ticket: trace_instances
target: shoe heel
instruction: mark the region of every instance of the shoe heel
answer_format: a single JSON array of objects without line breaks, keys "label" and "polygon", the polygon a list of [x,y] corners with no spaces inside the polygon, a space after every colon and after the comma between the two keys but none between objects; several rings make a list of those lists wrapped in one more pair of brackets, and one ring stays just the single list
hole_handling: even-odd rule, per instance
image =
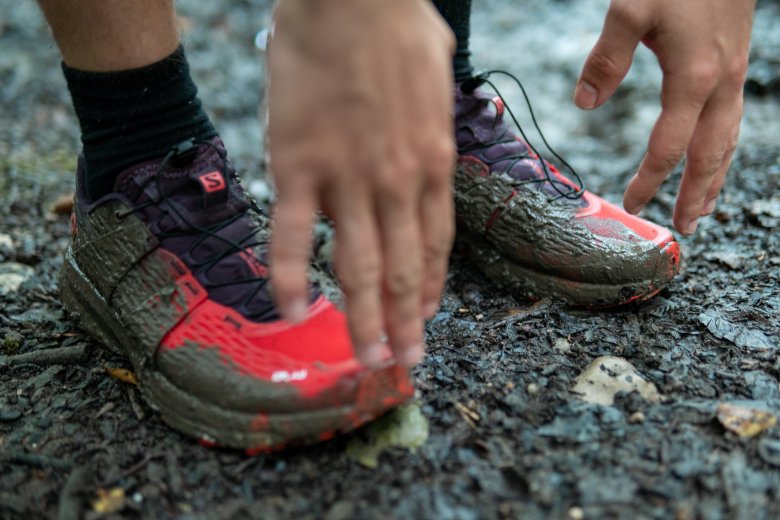
[{"label": "shoe heel", "polygon": [[66,310],[77,315],[77,322],[79,327],[110,350],[119,354],[126,355],[121,342],[114,331],[121,330],[121,324],[114,318],[105,314],[110,311],[107,303],[87,277],[79,268],[74,259],[70,249],[68,249],[65,255],[62,267],[59,274],[59,287],[61,300]]}]

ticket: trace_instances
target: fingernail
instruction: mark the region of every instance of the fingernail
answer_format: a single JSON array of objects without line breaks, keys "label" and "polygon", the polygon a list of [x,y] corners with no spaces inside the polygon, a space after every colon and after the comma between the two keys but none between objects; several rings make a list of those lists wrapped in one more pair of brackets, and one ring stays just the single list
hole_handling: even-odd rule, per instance
[{"label": "fingernail", "polygon": [[635,215],[639,214],[645,207],[645,204],[639,204],[631,209],[627,209],[628,213]]},{"label": "fingernail", "polygon": [[575,88],[574,97],[574,101],[577,106],[582,109],[593,109],[597,103],[598,97],[598,91],[590,84],[584,81],[580,81]]},{"label": "fingernail", "polygon": [[716,205],[717,199],[711,199],[710,201],[706,202],[703,208],[702,213],[704,215],[709,215],[713,213]]},{"label": "fingernail", "polygon": [[379,365],[384,361],[387,356],[388,350],[385,344],[381,343],[375,343],[362,348],[359,352],[358,357],[363,364],[369,367],[374,367]]},{"label": "fingernail", "polygon": [[430,302],[424,306],[423,311],[423,317],[426,319],[430,319],[434,317],[437,312],[439,307],[438,302]]},{"label": "fingernail", "polygon": [[696,230],[698,226],[698,223],[699,219],[695,218],[685,227],[684,232],[687,235],[692,235]]},{"label": "fingernail", "polygon": [[301,322],[306,319],[307,315],[308,306],[304,300],[296,300],[289,304],[285,309],[284,315],[287,320],[291,323],[296,324]]},{"label": "fingernail", "polygon": [[424,355],[424,348],[420,343],[406,348],[396,353],[396,359],[399,365],[410,368],[414,366],[420,362]]}]

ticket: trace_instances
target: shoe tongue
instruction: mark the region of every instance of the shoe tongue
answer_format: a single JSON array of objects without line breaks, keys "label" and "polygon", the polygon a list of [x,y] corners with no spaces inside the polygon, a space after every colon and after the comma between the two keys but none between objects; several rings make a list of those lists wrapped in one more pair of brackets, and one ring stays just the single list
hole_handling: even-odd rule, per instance
[{"label": "shoe tongue", "polygon": [[[530,148],[526,142],[518,138],[505,122],[503,101],[478,88],[467,95],[457,88],[456,93],[456,141],[460,153],[473,156],[489,165],[491,173],[505,173],[517,182],[542,181],[525,184],[526,188],[541,191],[552,197],[558,197],[562,194],[548,181],[540,159]],[[552,178],[560,182],[558,188],[564,191],[568,190],[563,184],[573,187],[571,183],[563,177],[552,173],[549,163],[545,163]],[[581,207],[585,202],[579,199],[563,199],[561,200]]]},{"label": "shoe tongue", "polygon": [[249,204],[236,180],[235,175],[227,162],[215,148],[202,144],[197,155],[189,164],[178,166],[168,163],[160,170],[160,160],[151,161],[137,165],[122,172],[117,178],[115,190],[126,196],[137,206],[153,201],[174,211],[167,211],[175,227],[181,230],[190,229],[194,226],[205,227],[221,221],[247,208]]}]

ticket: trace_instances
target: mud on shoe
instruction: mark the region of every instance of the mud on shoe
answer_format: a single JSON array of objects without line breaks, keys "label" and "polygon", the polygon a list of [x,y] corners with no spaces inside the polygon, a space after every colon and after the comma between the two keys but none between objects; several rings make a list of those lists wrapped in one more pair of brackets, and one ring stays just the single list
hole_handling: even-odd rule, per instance
[{"label": "mud on shoe", "polygon": [[173,427],[208,444],[242,448],[250,452],[274,450],[291,444],[315,442],[356,427],[409,399],[414,391],[407,371],[395,365],[389,354],[384,366],[369,369],[355,359],[343,314],[324,296],[313,289],[307,319],[294,326],[282,320],[272,302],[266,259],[268,221],[241,187],[219,138],[200,143],[185,142],[172,149],[166,157],[134,166],[119,174],[114,192],[90,204],[85,193],[83,160],[79,165],[70,244],[60,276],[61,297],[67,310],[77,315],[80,326],[107,347],[130,358],[146,401]]},{"label": "mud on shoe", "polygon": [[[506,114],[516,121],[500,94],[492,95],[481,88],[485,83],[493,84],[485,74],[456,85],[455,114],[456,137],[459,155],[455,180],[456,213],[460,240],[466,242],[468,255],[476,267],[495,283],[523,297],[534,299],[552,295],[571,304],[592,307],[610,307],[650,298],[667,285],[678,272],[680,257],[679,245],[669,230],[629,213],[584,189],[575,173],[577,183],[564,176],[555,166],[543,159],[529,142],[514,133],[505,121]],[[551,148],[551,154],[573,171]]]}]

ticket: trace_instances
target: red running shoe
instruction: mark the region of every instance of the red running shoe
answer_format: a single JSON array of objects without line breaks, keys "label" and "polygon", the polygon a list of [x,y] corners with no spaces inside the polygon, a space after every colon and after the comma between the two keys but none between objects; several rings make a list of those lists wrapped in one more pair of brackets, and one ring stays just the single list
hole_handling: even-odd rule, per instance
[{"label": "red running shoe", "polygon": [[163,159],[141,163],[119,174],[114,192],[90,205],[85,197],[83,161],[79,165],[71,244],[66,253],[60,279],[61,297],[67,310],[77,314],[80,326],[108,348],[128,356],[136,372],[143,395],[169,425],[206,443],[258,451],[321,440],[363,424],[412,397],[413,389],[408,373],[394,364],[389,351],[385,365],[370,370],[355,359],[343,314],[315,288],[305,321],[294,326],[281,319],[272,302],[265,251],[269,223],[242,188],[219,139],[197,144],[190,141],[178,145]]},{"label": "red running shoe", "polygon": [[490,95],[479,88],[488,78],[483,75],[458,84],[456,88],[455,119],[459,159],[455,182],[456,210],[460,239],[466,241],[468,254],[475,265],[491,280],[523,297],[537,299],[550,295],[572,304],[593,307],[616,306],[650,298],[670,282],[679,270],[680,249],[670,230],[633,215],[576,185],[545,160],[524,140],[513,133],[503,119],[508,109],[500,95]]}]

